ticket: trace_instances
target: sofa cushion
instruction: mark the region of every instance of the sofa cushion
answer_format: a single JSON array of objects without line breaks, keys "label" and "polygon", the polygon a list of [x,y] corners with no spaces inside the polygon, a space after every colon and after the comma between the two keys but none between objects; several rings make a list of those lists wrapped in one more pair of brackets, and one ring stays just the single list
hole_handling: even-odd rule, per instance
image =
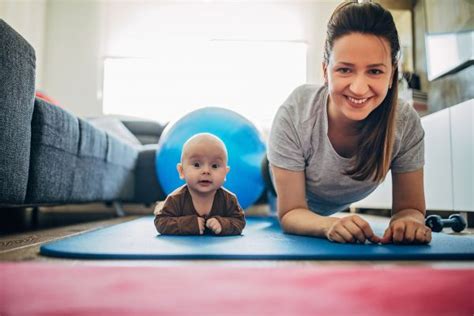
[{"label": "sofa cushion", "polygon": [[35,102],[32,124],[32,135],[30,167],[26,203],[31,204],[48,204],[65,203],[70,201],[71,193],[73,188],[74,178],[77,162],[77,155],[80,135],[79,132],[79,123],[76,117],[62,109],[37,98]]},{"label": "sofa cushion", "polygon": [[103,198],[106,200],[118,200],[117,197],[121,197],[118,199],[124,201],[133,201],[135,193],[135,167],[138,155],[138,151],[136,148],[122,142],[112,136],[107,135],[107,151],[105,169],[106,175],[103,180],[102,183],[104,190],[104,194]]},{"label": "sofa cushion", "polygon": [[0,163],[0,205],[7,205],[22,204],[25,199],[27,188],[28,174],[30,159],[31,124],[33,109],[35,78],[35,53],[33,48],[16,32],[0,18],[0,142],[1,146]]},{"label": "sofa cushion", "polygon": [[105,170],[107,147],[107,136],[105,132],[94,127],[90,124],[82,119],[78,119],[80,136],[76,161],[76,169],[74,173],[73,185],[70,198],[78,202],[98,201],[102,199],[104,192],[102,183],[105,176]]},{"label": "sofa cushion", "polygon": [[31,204],[42,204],[81,203],[101,201],[126,201],[133,200],[134,194],[134,170],[138,153],[137,149],[107,134],[102,130],[60,108],[54,106],[40,99],[36,99],[32,125],[33,132],[31,152],[31,164],[26,203]]},{"label": "sofa cushion", "polygon": [[130,132],[118,118],[104,116],[106,117],[102,117],[92,118],[88,120],[92,125],[107,132],[108,134],[113,136],[133,146],[139,147],[141,144],[139,140]]}]

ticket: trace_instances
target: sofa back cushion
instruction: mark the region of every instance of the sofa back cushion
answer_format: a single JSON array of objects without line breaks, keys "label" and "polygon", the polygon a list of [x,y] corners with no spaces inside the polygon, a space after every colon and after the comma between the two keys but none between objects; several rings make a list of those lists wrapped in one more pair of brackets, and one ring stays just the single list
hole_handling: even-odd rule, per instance
[{"label": "sofa back cushion", "polygon": [[31,124],[33,109],[35,81],[35,53],[31,45],[6,23],[0,19],[0,149],[0,205],[9,205],[22,204],[25,200],[28,178],[30,158]]},{"label": "sofa back cushion", "polygon": [[64,204],[85,203],[103,201],[132,201],[134,197],[134,173],[138,152],[136,148],[108,134],[104,131],[95,127],[88,122],[59,107],[52,105],[45,101],[37,98],[35,104],[32,125],[31,159],[27,194],[25,202],[32,205],[51,204]]}]

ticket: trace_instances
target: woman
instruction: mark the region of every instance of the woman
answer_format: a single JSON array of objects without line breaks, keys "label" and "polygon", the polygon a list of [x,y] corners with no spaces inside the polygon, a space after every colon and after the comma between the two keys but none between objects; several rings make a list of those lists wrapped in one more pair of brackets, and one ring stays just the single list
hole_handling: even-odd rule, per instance
[{"label": "woman", "polygon": [[[334,242],[349,243],[370,241],[376,243],[430,243],[432,231],[424,225],[425,207],[423,181],[424,149],[423,144],[424,133],[417,113],[407,104],[397,102],[397,66],[400,50],[398,35],[392,15],[378,4],[349,2],[340,5],[333,14],[328,24],[323,64],[325,86],[304,85],[296,89],[279,109],[274,120],[269,140],[268,157],[277,194],[278,213],[283,230],[288,233],[324,237]],[[356,214],[341,218],[328,216],[367,196],[381,183],[391,168],[393,181],[393,203],[392,216],[389,226],[382,237],[376,236],[367,222]]]}]

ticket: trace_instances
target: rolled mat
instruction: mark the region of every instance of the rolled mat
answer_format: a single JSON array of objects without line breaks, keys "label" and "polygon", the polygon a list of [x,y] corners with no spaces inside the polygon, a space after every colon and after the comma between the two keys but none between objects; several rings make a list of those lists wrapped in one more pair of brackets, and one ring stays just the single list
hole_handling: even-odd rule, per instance
[{"label": "rolled mat", "polygon": [[329,267],[306,266],[302,267],[235,267],[196,265],[173,267],[138,267],[47,264],[43,263],[2,263],[0,267],[1,282],[0,293],[0,315],[228,315],[413,315],[472,315],[474,311],[474,273],[472,269],[441,269],[421,267],[359,267],[355,266]]}]

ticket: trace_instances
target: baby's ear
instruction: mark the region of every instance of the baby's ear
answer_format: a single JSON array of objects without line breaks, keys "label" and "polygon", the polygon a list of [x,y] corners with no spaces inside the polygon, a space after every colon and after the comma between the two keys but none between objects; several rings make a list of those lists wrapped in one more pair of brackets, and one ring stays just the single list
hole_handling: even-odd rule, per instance
[{"label": "baby's ear", "polygon": [[[229,173],[230,169],[230,167],[228,166],[226,166],[226,175]],[[226,181],[227,180],[225,176],[224,181]]]},{"label": "baby's ear", "polygon": [[178,163],[176,167],[177,167],[177,170],[179,174],[180,179],[184,179],[183,167],[181,163]]}]

